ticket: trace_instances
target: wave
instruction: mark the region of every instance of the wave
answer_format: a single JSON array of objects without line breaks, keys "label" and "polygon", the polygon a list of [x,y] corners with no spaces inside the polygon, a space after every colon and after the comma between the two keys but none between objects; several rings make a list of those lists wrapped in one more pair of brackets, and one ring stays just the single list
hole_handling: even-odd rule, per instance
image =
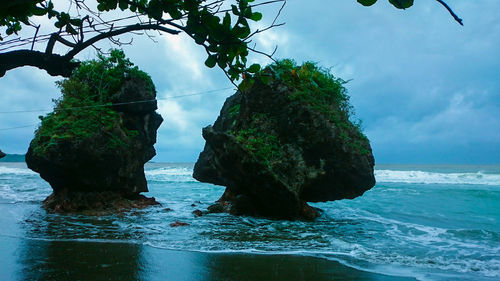
[{"label": "wave", "polygon": [[150,181],[173,182],[195,182],[192,176],[193,172],[191,168],[183,167],[164,167],[145,171],[146,178]]},{"label": "wave", "polygon": [[37,175],[36,173],[26,168],[15,168],[3,166],[0,166],[0,176],[5,175]]},{"label": "wave", "polygon": [[384,170],[375,170],[375,175],[377,182],[396,183],[426,184],[464,184],[487,185],[500,185],[500,174],[486,174],[481,172],[471,173],[442,173],[418,171],[406,171]]}]

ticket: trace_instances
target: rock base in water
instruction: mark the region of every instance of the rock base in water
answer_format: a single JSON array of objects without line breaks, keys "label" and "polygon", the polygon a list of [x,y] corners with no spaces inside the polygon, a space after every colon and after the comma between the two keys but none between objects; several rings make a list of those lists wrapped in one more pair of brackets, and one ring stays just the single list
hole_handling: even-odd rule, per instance
[{"label": "rock base in water", "polygon": [[154,148],[158,129],[163,119],[156,111],[157,107],[155,87],[150,77],[132,64],[121,51],[112,50],[109,58],[100,56],[98,60],[83,62],[79,68],[74,71],[71,77],[58,83],[63,96],[56,102],[54,111],[41,118],[41,125],[37,130],[26,155],[26,161],[28,168],[36,172],[51,185],[54,193],[45,200],[44,205],[49,210],[59,212],[71,212],[87,210],[103,211],[114,210],[118,211],[158,204],[155,200],[138,194],[148,191],[144,170],[144,164],[155,156],[156,152]]},{"label": "rock base in water", "polygon": [[0,150],[0,159],[6,156],[7,155]]},{"label": "rock base in water", "polygon": [[287,213],[281,213],[277,211],[277,215],[271,216],[262,212],[260,207],[252,201],[250,197],[240,194],[236,194],[227,189],[218,201],[208,207],[208,213],[228,213],[234,215],[266,216],[281,219],[292,219],[313,220],[320,216],[320,209],[309,206],[305,201],[301,201],[301,206],[298,207],[293,216],[291,216]]},{"label": "rock base in water", "polygon": [[261,216],[276,219],[301,219],[310,220],[319,216],[319,211],[306,203],[356,198],[375,185],[374,170],[374,159],[369,141],[362,133],[358,124],[352,122],[352,111],[343,81],[334,77],[327,71],[310,62],[297,67],[292,61],[285,60],[265,68],[247,88],[228,98],[214,124],[203,129],[203,137],[207,142],[194,167],[193,177],[199,181],[226,186],[226,191],[219,201],[209,208],[209,212],[228,212],[235,215]]},{"label": "rock base in water", "polygon": [[100,192],[69,192],[65,190],[57,193],[53,193],[43,201],[43,207],[51,212],[64,213],[78,213],[95,214],[95,215],[128,211],[132,209],[140,209],[156,205],[162,205],[153,197],[149,198],[143,195],[137,194],[132,194],[130,195],[117,192],[108,191]]}]

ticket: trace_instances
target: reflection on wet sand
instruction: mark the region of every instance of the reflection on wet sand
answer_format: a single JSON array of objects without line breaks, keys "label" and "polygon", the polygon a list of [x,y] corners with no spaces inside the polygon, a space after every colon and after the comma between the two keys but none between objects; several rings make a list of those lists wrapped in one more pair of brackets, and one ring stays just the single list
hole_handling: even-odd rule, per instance
[{"label": "reflection on wet sand", "polygon": [[141,248],[140,245],[127,243],[104,243],[69,241],[54,241],[32,240],[24,240],[21,244],[20,254],[18,262],[20,266],[19,279],[22,280],[140,280],[140,252]]}]

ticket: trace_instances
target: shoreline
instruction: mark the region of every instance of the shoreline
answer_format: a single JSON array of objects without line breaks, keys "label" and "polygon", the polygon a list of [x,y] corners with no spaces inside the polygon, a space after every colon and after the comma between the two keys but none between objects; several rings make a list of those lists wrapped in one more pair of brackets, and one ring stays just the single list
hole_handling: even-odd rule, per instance
[{"label": "shoreline", "polygon": [[324,258],[284,254],[257,254],[251,253],[205,252],[163,249],[124,241],[108,242],[80,241],[56,241],[18,238],[2,236],[0,246],[0,261],[4,268],[0,273],[0,279],[5,280],[117,280],[320,280],[417,280],[413,278],[386,275],[359,270]]}]

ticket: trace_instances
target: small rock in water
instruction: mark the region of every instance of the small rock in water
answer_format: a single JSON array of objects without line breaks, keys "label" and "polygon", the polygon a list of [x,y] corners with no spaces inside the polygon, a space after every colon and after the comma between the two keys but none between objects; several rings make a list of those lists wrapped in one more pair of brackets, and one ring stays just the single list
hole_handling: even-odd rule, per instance
[{"label": "small rock in water", "polygon": [[203,212],[202,211],[197,209],[198,210],[194,210],[192,213],[197,217],[199,217],[203,215]]},{"label": "small rock in water", "polygon": [[189,226],[189,223],[182,222],[178,221],[175,222],[170,224],[171,227],[176,227],[185,226]]}]

